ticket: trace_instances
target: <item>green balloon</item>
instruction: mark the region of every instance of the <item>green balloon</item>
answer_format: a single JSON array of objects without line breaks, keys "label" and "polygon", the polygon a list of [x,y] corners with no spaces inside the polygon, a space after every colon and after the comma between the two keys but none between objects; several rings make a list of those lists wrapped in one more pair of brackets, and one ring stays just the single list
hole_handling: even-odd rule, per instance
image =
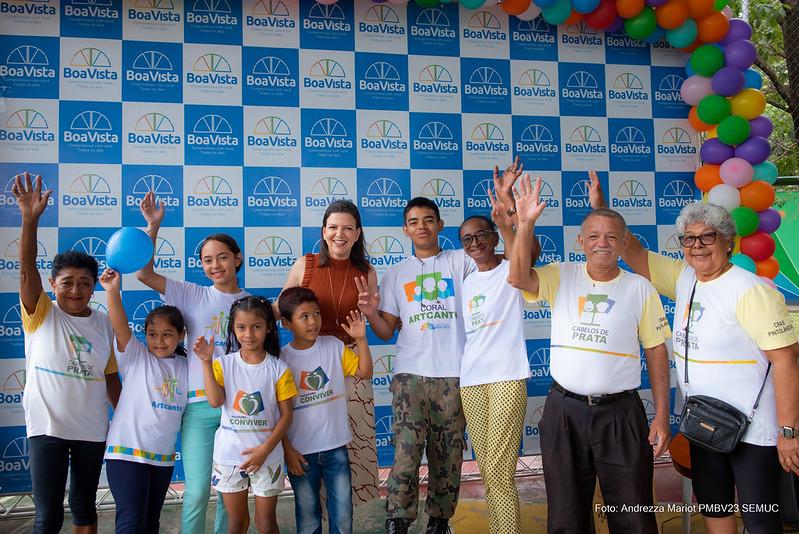
[{"label": "green balloon", "polygon": [[774,183],[778,177],[778,169],[775,164],[767,160],[763,162],[753,166],[754,173],[753,176],[753,180],[765,181],[770,184]]},{"label": "green balloon", "polygon": [[730,259],[731,263],[752,273],[756,273],[756,265],[753,259],[746,255],[741,253],[733,255]]},{"label": "green balloon", "polygon": [[735,224],[736,229],[736,233],[742,237],[747,236],[753,233],[758,229],[760,222],[758,214],[751,208],[743,206],[739,206],[731,211],[730,214]]},{"label": "green balloon", "polygon": [[731,110],[731,104],[726,98],[719,95],[707,95],[699,103],[697,107],[697,114],[702,121],[708,124],[718,124],[730,114]]},{"label": "green balloon", "polygon": [[716,11],[720,11],[729,4],[729,0],[715,0],[714,3],[714,10]]},{"label": "green balloon", "polygon": [[541,10],[542,16],[546,22],[552,25],[559,25],[565,22],[571,14],[572,7],[571,0],[557,0],[554,4]]},{"label": "green balloon", "polygon": [[632,39],[643,40],[650,36],[657,29],[657,22],[655,12],[651,7],[647,6],[637,16],[624,20],[624,26],[626,34]]},{"label": "green balloon", "polygon": [[438,6],[440,2],[439,0],[415,0],[417,4],[418,5],[425,8],[429,8]]},{"label": "green balloon", "polygon": [[724,57],[724,53],[720,47],[711,44],[707,44],[699,47],[690,55],[690,68],[697,74],[707,77],[712,77],[714,73],[724,66],[725,61]]},{"label": "green balloon", "polygon": [[736,115],[729,115],[720,122],[717,127],[717,136],[719,140],[728,145],[737,145],[748,139],[750,132],[750,123],[745,119]]}]

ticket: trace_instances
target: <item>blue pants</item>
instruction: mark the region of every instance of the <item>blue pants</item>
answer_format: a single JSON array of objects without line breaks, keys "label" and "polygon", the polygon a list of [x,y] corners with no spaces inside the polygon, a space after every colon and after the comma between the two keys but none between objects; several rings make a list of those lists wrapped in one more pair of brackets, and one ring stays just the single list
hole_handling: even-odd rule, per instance
[{"label": "blue pants", "polygon": [[97,523],[97,517],[95,501],[105,447],[105,442],[96,442],[69,440],[43,435],[28,438],[28,449],[35,510],[34,533],[39,534],[60,533],[64,517],[63,502],[68,470],[71,464],[69,491],[69,504],[74,526],[88,526]]},{"label": "blue pants", "polygon": [[327,496],[327,508],[329,519],[329,534],[352,534],[352,505],[350,464],[346,445],[329,451],[303,455],[308,465],[304,466],[305,476],[296,476],[289,473],[289,479],[295,495],[295,520],[298,534],[322,534],[320,494],[321,481],[324,480]]},{"label": "blue pants", "polygon": [[108,459],[106,463],[106,471],[109,484],[116,505],[115,534],[146,534],[159,532],[160,514],[173,473],[173,466],[158,466],[122,460]]},{"label": "blue pants", "polygon": [[[182,534],[204,534],[206,511],[210,495],[212,462],[215,431],[220,424],[221,408],[212,408],[207,401],[188,404],[183,416],[181,432],[181,453],[185,476],[184,498],[182,512]],[[221,496],[217,497],[217,503],[214,530],[215,534],[227,534],[227,516]]]}]

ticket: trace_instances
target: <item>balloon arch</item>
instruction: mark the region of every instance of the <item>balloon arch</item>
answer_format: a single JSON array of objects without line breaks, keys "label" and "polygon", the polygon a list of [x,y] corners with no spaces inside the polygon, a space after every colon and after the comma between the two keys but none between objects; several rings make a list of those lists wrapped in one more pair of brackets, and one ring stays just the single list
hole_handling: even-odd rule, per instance
[{"label": "balloon arch", "polygon": [[[695,173],[695,182],[707,201],[722,206],[731,212],[738,236],[732,262],[758,275],[772,287],[779,270],[779,263],[774,257],[775,243],[771,235],[780,226],[781,216],[772,206],[775,198],[774,183],[778,175],[776,166],[769,160],[770,146],[767,140],[773,129],[773,123],[764,115],[766,100],[761,90],[763,77],[752,67],[758,57],[752,40],[752,28],[746,21],[734,18],[726,0],[459,0],[460,5],[468,9],[476,9],[496,1],[507,14],[528,21],[540,16],[551,25],[569,25],[582,21],[593,28],[607,32],[623,30],[630,38],[654,43],[664,39],[673,47],[687,53],[687,77],[680,89],[682,99],[691,106],[688,118],[691,125],[704,139],[700,149],[701,166]],[[443,0],[414,0],[422,7],[437,7]],[[377,3],[407,4],[409,0],[372,0]],[[321,4],[334,4],[339,0],[316,0]]]}]

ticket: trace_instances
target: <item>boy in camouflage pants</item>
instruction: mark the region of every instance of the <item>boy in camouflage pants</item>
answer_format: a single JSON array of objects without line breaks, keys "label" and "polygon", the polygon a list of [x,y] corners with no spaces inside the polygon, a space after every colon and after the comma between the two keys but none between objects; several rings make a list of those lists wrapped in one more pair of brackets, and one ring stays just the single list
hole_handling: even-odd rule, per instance
[{"label": "boy in camouflage pants", "polygon": [[424,450],[427,454],[429,472],[426,511],[429,516],[426,534],[444,534],[449,531],[448,520],[454,514],[458,498],[463,454],[465,421],[461,405],[458,377],[465,339],[460,307],[460,294],[463,278],[477,267],[461,250],[440,250],[437,235],[444,227],[437,205],[427,198],[417,197],[408,202],[404,212],[403,232],[413,241],[414,255],[388,269],[381,281],[380,294],[370,294],[365,283],[359,283],[359,308],[368,318],[374,332],[383,339],[389,340],[401,323],[394,366],[394,377],[391,384],[395,457],[388,483],[386,530],[390,534],[405,534],[417,516],[418,472]]}]

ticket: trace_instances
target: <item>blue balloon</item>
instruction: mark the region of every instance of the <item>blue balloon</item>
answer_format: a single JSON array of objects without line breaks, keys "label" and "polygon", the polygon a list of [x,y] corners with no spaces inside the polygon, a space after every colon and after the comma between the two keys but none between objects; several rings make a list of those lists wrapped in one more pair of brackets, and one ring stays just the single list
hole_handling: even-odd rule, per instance
[{"label": "blue balloon", "polygon": [[694,70],[692,69],[690,65],[690,61],[686,62],[685,70],[688,77],[692,76],[696,74]]},{"label": "blue balloon", "polygon": [[653,33],[649,35],[644,41],[648,43],[654,43],[658,42],[666,35],[666,31],[662,27],[658,26]]},{"label": "blue balloon", "polygon": [[153,243],[148,234],[138,228],[124,227],[114,233],[107,242],[106,251],[106,258],[108,266],[112,269],[122,274],[129,274],[139,270],[149,263],[153,255]]},{"label": "blue balloon", "polygon": [[550,7],[556,4],[558,0],[533,0],[536,5],[542,9]]},{"label": "blue balloon", "polygon": [[745,82],[744,87],[747,88],[761,89],[763,82],[762,76],[757,70],[750,68],[744,72]]},{"label": "blue balloon", "polygon": [[572,0],[572,5],[574,10],[582,14],[590,13],[597,9],[600,3],[600,0]]}]

